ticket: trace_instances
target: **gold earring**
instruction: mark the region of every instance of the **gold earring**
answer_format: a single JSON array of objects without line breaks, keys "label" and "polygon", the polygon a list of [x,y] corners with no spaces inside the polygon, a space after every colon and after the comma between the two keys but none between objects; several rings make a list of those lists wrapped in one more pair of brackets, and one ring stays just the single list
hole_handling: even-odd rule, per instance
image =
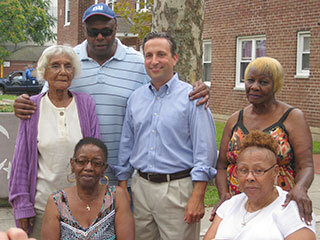
[{"label": "gold earring", "polygon": [[[74,183],[76,181],[74,173],[71,171],[67,176],[67,181],[70,183]],[[71,176],[73,176],[72,178],[71,180]]]},{"label": "gold earring", "polygon": [[[108,183],[104,184],[108,186],[109,184],[109,180],[108,176],[103,176],[106,180],[107,182]],[[101,183],[101,179],[99,183],[101,184],[99,185],[104,185],[102,184]]]}]

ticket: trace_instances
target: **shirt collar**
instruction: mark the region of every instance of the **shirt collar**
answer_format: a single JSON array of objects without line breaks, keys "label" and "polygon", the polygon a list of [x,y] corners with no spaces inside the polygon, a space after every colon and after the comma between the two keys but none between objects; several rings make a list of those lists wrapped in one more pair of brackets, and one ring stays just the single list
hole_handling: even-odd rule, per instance
[{"label": "shirt collar", "polygon": [[[160,88],[158,92],[160,93],[164,91],[168,94],[172,91],[173,91],[176,84],[177,83],[179,78],[178,77],[178,73],[175,73],[171,79],[163,85]],[[156,90],[152,84],[151,80],[148,84],[149,89],[154,93],[156,92]]]}]

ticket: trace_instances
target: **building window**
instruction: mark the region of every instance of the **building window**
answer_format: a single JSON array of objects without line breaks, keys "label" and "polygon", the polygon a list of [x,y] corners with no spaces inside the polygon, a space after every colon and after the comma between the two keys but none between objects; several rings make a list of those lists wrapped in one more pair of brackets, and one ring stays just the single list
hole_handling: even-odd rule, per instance
[{"label": "building window", "polygon": [[150,0],[137,0],[136,3],[136,11],[141,11],[143,12],[150,11],[151,7],[151,5]]},{"label": "building window", "polygon": [[211,58],[212,52],[212,47],[211,40],[204,40],[203,43],[203,80],[206,84],[210,86],[211,82],[211,62],[212,56]]},{"label": "building window", "polygon": [[70,11],[69,0],[65,0],[65,25],[69,25],[70,23]]},{"label": "building window", "polygon": [[114,9],[114,7],[117,1],[118,0],[107,0],[105,1],[106,5],[110,6],[108,7],[111,8],[113,11]]},{"label": "building window", "polygon": [[245,70],[249,63],[255,59],[259,57],[266,56],[266,40],[265,36],[255,36],[251,37],[239,37],[237,40],[237,45],[236,78],[236,88],[243,89],[244,89],[244,76]]},{"label": "building window", "polygon": [[310,33],[309,31],[306,31],[302,32],[298,32],[297,41],[297,60],[296,73],[296,77],[302,76],[303,77],[308,77],[309,75],[309,68],[310,48]]}]

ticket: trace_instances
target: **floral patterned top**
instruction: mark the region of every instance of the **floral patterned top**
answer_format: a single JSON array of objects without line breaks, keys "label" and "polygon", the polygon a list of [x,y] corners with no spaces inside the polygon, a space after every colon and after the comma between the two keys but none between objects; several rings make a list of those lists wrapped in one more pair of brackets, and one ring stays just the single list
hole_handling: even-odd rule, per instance
[{"label": "floral patterned top", "polygon": [[[277,160],[279,167],[279,173],[277,181],[279,186],[286,191],[290,191],[293,187],[295,185],[294,180],[295,176],[294,155],[293,149],[289,142],[289,135],[283,123],[293,108],[289,108],[283,115],[280,120],[264,130],[263,131],[273,136],[277,141],[279,145]],[[229,192],[233,195],[240,193],[238,187],[239,183],[235,173],[236,169],[235,167],[238,159],[239,151],[239,146],[240,142],[244,136],[248,134],[249,132],[243,124],[243,110],[241,110],[239,114],[238,120],[232,131],[232,136],[229,142],[227,157],[228,164],[227,171],[227,179],[229,188]]]},{"label": "floral patterned top", "polygon": [[106,186],[107,190],[105,196],[102,206],[96,218],[91,225],[87,228],[83,228],[77,221],[72,214],[70,210],[68,201],[66,193],[62,190],[61,190],[53,194],[53,199],[58,209],[60,217],[60,239],[63,240],[112,240],[116,239],[115,230],[115,186]]}]

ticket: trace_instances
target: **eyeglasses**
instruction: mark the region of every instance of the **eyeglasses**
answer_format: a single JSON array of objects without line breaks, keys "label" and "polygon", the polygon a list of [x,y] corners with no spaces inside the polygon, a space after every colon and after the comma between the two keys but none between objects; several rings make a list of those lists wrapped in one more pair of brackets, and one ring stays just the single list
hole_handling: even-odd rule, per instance
[{"label": "eyeglasses", "polygon": [[49,65],[48,68],[55,72],[58,72],[62,71],[63,68],[66,72],[70,73],[74,71],[74,66],[73,68],[72,64],[51,64],[53,65]]},{"label": "eyeglasses", "polygon": [[259,169],[249,170],[246,168],[237,168],[237,173],[239,177],[244,177],[248,176],[249,172],[251,172],[253,176],[257,177],[261,177],[262,176],[267,172],[273,168],[276,164],[273,165],[269,168],[265,170]]},{"label": "eyeglasses", "polygon": [[99,33],[104,37],[106,37],[111,36],[114,30],[114,28],[105,28],[100,30],[96,29],[90,29],[86,28],[87,35],[90,37],[96,37],[100,34]]},{"label": "eyeglasses", "polygon": [[90,162],[91,165],[95,168],[99,168],[105,165],[105,163],[104,162],[97,159],[92,159],[90,160],[86,158],[73,158],[74,162],[80,167],[88,166],[86,165]]}]

